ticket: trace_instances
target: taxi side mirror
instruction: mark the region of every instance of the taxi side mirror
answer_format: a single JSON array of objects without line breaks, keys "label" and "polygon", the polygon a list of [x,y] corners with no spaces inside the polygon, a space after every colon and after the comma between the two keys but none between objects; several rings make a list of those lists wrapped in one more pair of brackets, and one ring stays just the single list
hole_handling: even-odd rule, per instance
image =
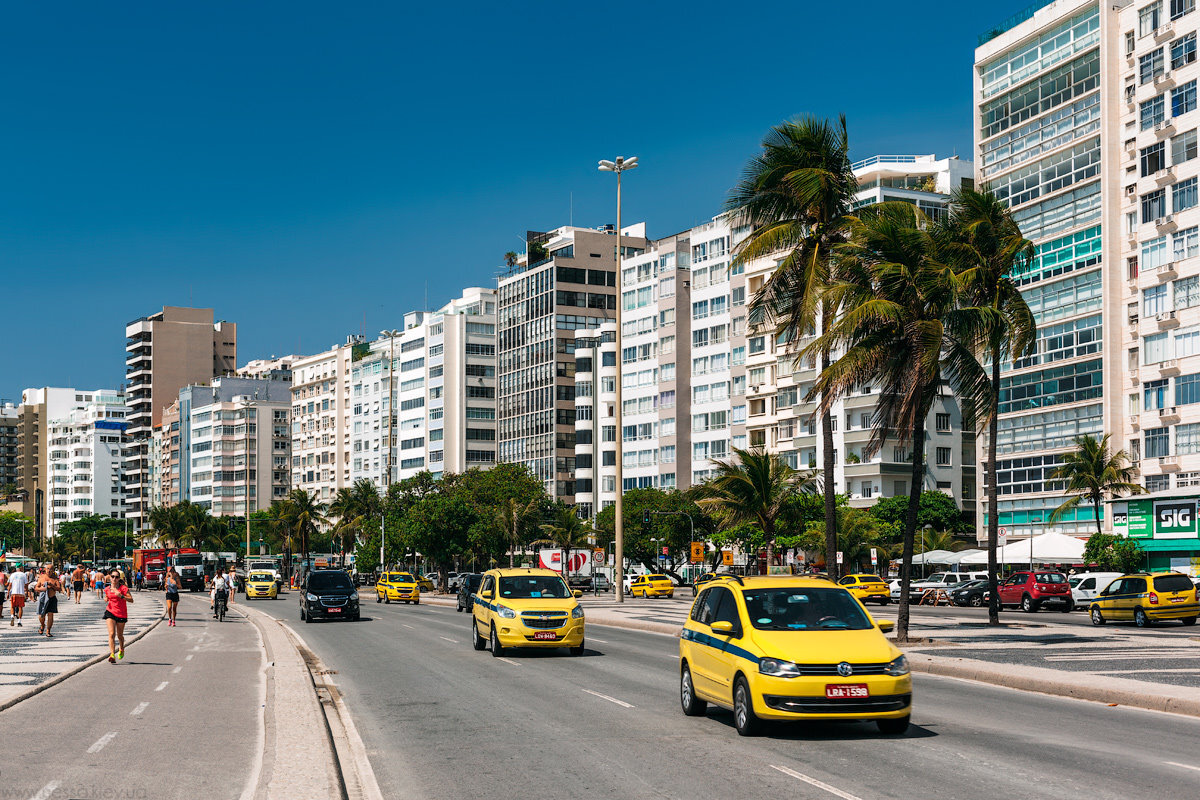
[{"label": "taxi side mirror", "polygon": [[574,598],[581,598],[582,596],[582,591],[578,590],[573,590],[572,594]]},{"label": "taxi side mirror", "polygon": [[711,623],[710,627],[714,633],[729,635],[734,634],[734,626],[732,622],[726,621],[718,621]]},{"label": "taxi side mirror", "polygon": [[892,632],[894,629],[895,625],[892,621],[886,620],[881,620],[877,622],[877,626],[880,631],[885,634]]}]

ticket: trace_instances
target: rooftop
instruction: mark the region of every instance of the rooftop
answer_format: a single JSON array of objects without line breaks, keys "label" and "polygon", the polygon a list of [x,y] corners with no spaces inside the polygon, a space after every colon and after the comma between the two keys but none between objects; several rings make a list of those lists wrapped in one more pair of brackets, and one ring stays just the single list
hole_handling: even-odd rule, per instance
[{"label": "rooftop", "polygon": [[1025,21],[1033,17],[1036,12],[1049,5],[1056,0],[1036,0],[1038,1],[1009,17],[1002,22],[990,28],[984,33],[979,34],[977,45],[981,46],[1005,33]]}]

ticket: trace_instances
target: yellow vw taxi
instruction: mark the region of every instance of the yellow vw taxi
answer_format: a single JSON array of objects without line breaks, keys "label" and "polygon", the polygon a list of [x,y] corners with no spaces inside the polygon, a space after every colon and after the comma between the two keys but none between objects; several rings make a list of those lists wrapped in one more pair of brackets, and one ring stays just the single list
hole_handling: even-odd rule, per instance
[{"label": "yellow vw taxi", "polygon": [[661,597],[672,598],[674,593],[674,584],[668,576],[659,574],[638,576],[630,585],[630,596],[635,597],[639,596],[647,598],[654,597]]},{"label": "yellow vw taxi", "polygon": [[882,605],[888,605],[890,601],[890,590],[880,577],[872,574],[850,574],[843,577],[836,582],[865,604],[869,602],[876,602]]},{"label": "yellow vw taxi", "polygon": [[247,599],[263,598],[276,599],[278,594],[278,586],[275,576],[271,573],[257,573],[251,572],[247,578],[245,592]]},{"label": "yellow vw taxi", "polygon": [[387,572],[382,574],[376,585],[377,602],[389,603],[394,600],[407,603],[420,604],[420,588],[417,581],[411,573],[405,572]]},{"label": "yellow vw taxi", "polygon": [[680,639],[680,699],[685,715],[703,716],[709,703],[732,710],[738,734],[751,736],[760,729],[762,720],[830,719],[875,721],[882,733],[901,734],[908,728],[912,704],[912,687],[907,658],[883,635],[894,627],[887,621],[875,622],[860,602],[844,588],[822,580],[796,576],[728,577],[709,582],[694,602]]},{"label": "yellow vw taxi", "polygon": [[546,569],[524,568],[506,568],[486,571],[473,598],[472,641],[475,650],[482,650],[489,646],[494,657],[499,657],[509,647],[567,647],[572,655],[582,655],[584,651],[585,622],[583,609],[577,601],[582,592],[571,590],[558,572]]},{"label": "yellow vw taxi", "polygon": [[1171,572],[1129,574],[1113,580],[1090,602],[1089,611],[1093,625],[1102,625],[1109,621],[1132,621],[1139,627],[1145,627],[1154,622],[1179,619],[1184,625],[1194,625],[1200,612],[1196,588],[1185,574]]}]

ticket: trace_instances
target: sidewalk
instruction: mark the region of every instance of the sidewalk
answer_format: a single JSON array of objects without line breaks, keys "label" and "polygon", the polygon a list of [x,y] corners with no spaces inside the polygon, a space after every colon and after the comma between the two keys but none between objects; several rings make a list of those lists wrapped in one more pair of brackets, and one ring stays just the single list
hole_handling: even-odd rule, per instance
[{"label": "sidewalk", "polygon": [[[0,710],[81,670],[89,664],[108,655],[107,629],[103,619],[104,603],[92,593],[85,593],[80,604],[60,594],[51,638],[39,636],[35,601],[26,605],[22,627],[11,626],[10,605],[5,603],[4,617],[0,622]],[[139,638],[156,624],[163,614],[163,595],[156,592],[135,592],[125,633],[126,644]]]}]

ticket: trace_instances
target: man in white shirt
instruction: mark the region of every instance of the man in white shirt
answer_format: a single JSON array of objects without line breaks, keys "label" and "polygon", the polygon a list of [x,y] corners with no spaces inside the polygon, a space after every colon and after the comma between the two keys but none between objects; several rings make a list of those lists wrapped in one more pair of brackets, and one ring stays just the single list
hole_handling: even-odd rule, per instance
[{"label": "man in white shirt", "polygon": [[216,618],[216,600],[219,595],[226,598],[228,597],[227,588],[227,582],[221,570],[217,569],[216,573],[211,583],[210,590],[211,607],[214,612],[214,618]]},{"label": "man in white shirt", "polygon": [[22,626],[23,611],[29,579],[28,574],[22,570],[16,570],[9,577],[9,585],[11,612],[10,626]]}]

